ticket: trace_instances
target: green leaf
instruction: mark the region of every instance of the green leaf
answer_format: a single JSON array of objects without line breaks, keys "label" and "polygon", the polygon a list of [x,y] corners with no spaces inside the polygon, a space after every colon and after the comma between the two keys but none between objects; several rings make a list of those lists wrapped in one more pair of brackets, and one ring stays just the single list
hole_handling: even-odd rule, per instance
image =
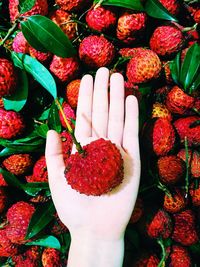
[{"label": "green leaf", "polygon": [[148,85],[143,85],[139,86],[139,93],[140,91],[142,95],[146,95],[150,93],[151,93],[152,86]]},{"label": "green leaf", "polygon": [[176,56],[174,60],[170,62],[170,69],[171,75],[173,79],[176,84],[179,84],[180,71],[181,67],[181,53],[179,52]]},{"label": "green leaf", "polygon": [[122,0],[124,1],[118,0],[102,0],[104,1],[95,0],[94,3],[95,4],[107,5],[114,6],[122,7],[135,10],[139,11],[143,11],[144,9],[140,0]]},{"label": "green leaf", "polygon": [[62,129],[60,120],[58,108],[55,102],[56,101],[54,101],[51,106],[49,114],[48,121],[49,128],[54,130],[58,132],[59,133],[60,133]]},{"label": "green leaf", "polygon": [[24,188],[24,184],[19,181],[16,176],[9,172],[1,168],[0,167],[0,172],[3,176],[3,177],[8,185],[16,187],[20,189],[23,189]]},{"label": "green leaf", "polygon": [[26,236],[26,239],[30,239],[31,238],[37,234],[46,227],[54,217],[53,216],[55,212],[55,208],[52,201],[50,201],[38,207],[33,215],[29,224]]},{"label": "green leaf", "polygon": [[198,75],[200,76],[200,47],[196,42],[195,44],[191,46],[188,50],[186,54],[183,62],[181,67],[180,76],[180,82],[184,89],[184,90],[188,92],[191,85],[194,81],[197,74]]},{"label": "green leaf", "polygon": [[28,95],[28,80],[26,72],[23,70],[19,70],[18,73],[18,83],[17,90],[10,96],[3,98],[4,106],[6,110],[13,110],[18,112],[23,108],[26,103]]},{"label": "green leaf", "polygon": [[27,55],[20,53],[12,52],[11,55],[15,66],[25,70],[32,75],[35,79],[37,81],[55,98],[57,97],[57,89],[55,81],[53,77],[50,73],[40,62],[28,55]]},{"label": "green leaf", "polygon": [[35,245],[44,247],[48,247],[53,248],[59,250],[61,249],[61,246],[59,241],[56,237],[52,236],[43,236],[45,237],[29,242],[27,242],[26,245],[30,246]]},{"label": "green leaf", "polygon": [[172,21],[177,21],[175,22],[179,21],[171,14],[169,12],[158,0],[147,0],[144,6],[144,8],[147,14],[150,16],[158,19],[162,19]]},{"label": "green leaf", "polygon": [[66,58],[67,57],[71,57],[75,55],[76,51],[69,39],[59,27],[51,20],[44,16],[38,15],[34,15],[29,17],[28,17],[26,21],[21,22],[21,25],[22,31],[25,37],[31,46],[40,51],[41,51],[45,48],[47,50],[60,57]]},{"label": "green leaf", "polygon": [[37,120],[44,121],[42,120],[47,120],[49,115],[50,109],[49,107],[48,109],[44,110],[37,118]]},{"label": "green leaf", "polygon": [[23,190],[24,188],[24,190],[28,195],[35,196],[42,190],[46,189],[49,190],[49,187],[48,183],[36,182],[32,182],[34,183],[29,183],[25,184]]},{"label": "green leaf", "polygon": [[19,0],[19,10],[20,14],[22,14],[32,9],[32,8],[35,4],[36,0]]},{"label": "green leaf", "polygon": [[200,73],[197,78],[195,80],[191,86],[190,90],[194,91],[199,89],[200,83]]},{"label": "green leaf", "polygon": [[39,126],[36,128],[36,130],[37,134],[43,138],[46,139],[47,131],[48,133],[49,128],[47,124],[43,124]]}]

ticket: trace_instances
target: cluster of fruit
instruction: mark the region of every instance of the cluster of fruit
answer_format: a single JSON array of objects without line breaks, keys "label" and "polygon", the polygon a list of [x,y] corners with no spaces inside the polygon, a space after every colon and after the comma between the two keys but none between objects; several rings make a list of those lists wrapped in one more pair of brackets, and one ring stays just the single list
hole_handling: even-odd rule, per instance
[{"label": "cluster of fruit", "polygon": [[[106,66],[113,72],[121,72],[125,78],[125,95],[135,94],[140,106],[140,128],[142,171],[140,193],[125,235],[125,255],[124,266],[162,266],[181,267],[198,266],[198,256],[200,252],[199,234],[200,216],[200,187],[199,183],[200,171],[200,96],[199,92],[200,84],[200,52],[199,39],[200,8],[197,0],[164,0],[126,1],[106,0],[102,1],[64,0],[11,0],[3,1],[0,10],[2,14],[2,24],[0,28],[0,156],[0,210],[1,218],[0,241],[0,263],[4,266],[66,266],[67,256],[66,252],[69,247],[70,236],[65,226],[59,221],[52,203],[48,186],[48,176],[44,154],[45,140],[48,129],[53,129],[60,133],[63,149],[64,161],[68,160],[72,146],[72,138],[66,130],[66,124],[61,113],[58,109],[55,99],[59,99],[69,124],[74,128],[78,95],[81,77],[86,73],[94,74],[98,67]],[[91,190],[87,188],[86,194],[91,194]],[[142,250],[142,255],[137,259],[138,255]],[[89,148],[95,154],[95,149]]]}]

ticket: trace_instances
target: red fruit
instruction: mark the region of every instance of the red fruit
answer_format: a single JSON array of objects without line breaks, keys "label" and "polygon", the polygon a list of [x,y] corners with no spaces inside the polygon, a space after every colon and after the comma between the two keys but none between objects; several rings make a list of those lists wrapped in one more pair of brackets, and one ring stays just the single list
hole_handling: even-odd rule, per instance
[{"label": "red fruit", "polygon": [[6,207],[8,202],[8,198],[6,193],[4,189],[2,188],[0,188],[0,214],[4,211]]},{"label": "red fruit", "polygon": [[45,267],[59,267],[63,266],[61,264],[60,252],[57,250],[53,248],[45,248],[42,254],[42,266]]},{"label": "red fruit", "polygon": [[135,56],[135,55],[138,51],[140,49],[141,52],[144,48],[121,48],[119,51],[119,54],[123,57],[131,57]]},{"label": "red fruit", "polygon": [[[62,104],[62,108],[66,118],[71,127],[74,128],[74,124],[72,123],[71,119],[74,120],[76,119],[74,110],[70,107],[70,105],[65,102]],[[62,126],[67,129],[67,126],[65,122],[61,112],[59,110],[59,115]]]},{"label": "red fruit", "polygon": [[7,111],[1,108],[0,109],[0,138],[7,139],[11,139],[16,137],[22,133],[25,127],[23,118],[22,117],[20,114],[14,111]]},{"label": "red fruit", "polygon": [[185,210],[180,213],[174,214],[174,223],[175,221],[174,229],[172,237],[174,241],[178,242],[185,246],[190,246],[198,242],[199,239],[197,233],[195,226],[195,218],[194,214],[192,210]]},{"label": "red fruit", "polygon": [[56,4],[60,6],[60,8],[66,11],[71,11],[69,12],[74,11],[72,12],[76,11],[79,11],[83,9],[85,5],[89,3],[91,1],[87,0],[55,0]]},{"label": "red fruit", "polygon": [[78,60],[74,57],[66,58],[62,58],[55,55],[54,54],[53,59],[50,65],[50,69],[53,74],[57,77],[60,82],[69,82],[77,76],[79,72],[79,65]]},{"label": "red fruit", "polygon": [[0,257],[9,257],[17,254],[18,253],[18,249],[16,245],[12,243],[11,242],[7,237],[6,234],[6,229],[0,229]]},{"label": "red fruit", "polygon": [[186,248],[179,245],[173,245],[170,254],[170,261],[169,266],[172,267],[192,267],[191,258],[187,249]]},{"label": "red fruit", "polygon": [[41,156],[36,162],[33,168],[33,175],[31,176],[26,176],[27,182],[48,182],[48,178],[47,167],[46,163],[45,156]]},{"label": "red fruit", "polygon": [[29,45],[22,32],[18,32],[13,40],[12,46],[13,50],[14,51],[18,53],[22,53],[27,54],[29,53]]},{"label": "red fruit", "polygon": [[166,61],[161,62],[163,63],[163,67],[165,79],[167,84],[173,84],[173,81],[171,73],[169,61],[166,62]]},{"label": "red fruit", "polygon": [[127,65],[127,69],[126,74],[129,81],[137,84],[147,82],[153,79],[158,78],[159,75],[161,70],[161,64],[160,60],[156,54],[152,51],[148,49],[144,49],[138,48],[135,54],[131,59]]},{"label": "red fruit", "polygon": [[4,108],[4,105],[3,98],[0,98],[0,108]]},{"label": "red fruit", "polygon": [[110,8],[102,6],[98,6],[100,7],[90,9],[87,13],[86,17],[86,21],[89,27],[94,30],[101,32],[105,32],[111,30],[115,25],[117,21],[117,17],[114,11]]},{"label": "red fruit", "polygon": [[176,213],[182,211],[187,205],[187,200],[184,196],[182,192],[178,189],[176,188],[174,193],[170,196],[169,196],[166,194],[164,198],[163,208],[168,212],[171,213]]},{"label": "red fruit", "polygon": [[42,52],[35,49],[33,47],[29,47],[29,52],[31,56],[31,57],[35,58],[42,63],[46,63],[51,59],[52,55],[50,52]]},{"label": "red fruit", "polygon": [[185,142],[185,138],[187,138],[188,144],[190,147],[191,145],[198,146],[200,143],[200,125],[194,126],[196,127],[191,127],[193,123],[199,120],[200,120],[200,117],[196,116],[189,116],[189,117],[177,119],[174,123],[174,125],[179,135],[181,142]]},{"label": "red fruit", "polygon": [[28,240],[25,240],[25,238],[30,220],[32,216],[35,211],[35,208],[30,204],[26,202],[21,201],[12,205],[8,210],[6,215],[7,217],[8,224],[6,228],[6,233],[7,237],[11,240],[12,243],[21,244],[28,242]]},{"label": "red fruit", "polygon": [[154,216],[147,226],[147,234],[152,238],[161,238],[165,239],[169,237],[172,231],[172,221],[168,213],[163,210],[159,210]]},{"label": "red fruit", "polygon": [[72,147],[73,143],[71,135],[66,131],[64,131],[60,134],[62,145],[62,149],[64,161],[66,161],[69,157],[71,154]]},{"label": "red fruit", "polygon": [[174,184],[180,181],[183,177],[185,173],[186,167],[184,161],[178,157],[174,155],[170,155],[168,156],[164,156],[159,158],[157,164],[159,175],[160,180],[164,183],[169,184]]},{"label": "red fruit", "polygon": [[9,5],[10,19],[13,23],[19,16],[25,16],[27,17],[38,14],[40,15],[44,15],[44,16],[48,14],[48,5],[47,0],[36,0],[36,1],[33,7],[28,11],[22,14],[19,14],[19,9],[18,11],[19,4],[19,0],[9,0]]},{"label": "red fruit", "polygon": [[[188,153],[188,162],[190,166],[190,171],[193,178],[199,178],[200,176],[200,153],[198,151],[194,150],[193,151],[189,150]],[[186,161],[186,153],[185,149],[181,149],[177,155],[179,157],[185,161]]]},{"label": "red fruit", "polygon": [[155,101],[160,103],[164,104],[166,100],[166,97],[169,91],[170,91],[170,87],[167,85],[165,86],[163,86],[157,89],[157,91],[156,89],[154,94],[155,100]]},{"label": "red fruit", "polygon": [[191,197],[193,206],[200,206],[200,186],[199,184],[196,188],[196,186],[193,182],[190,187],[190,188],[189,192]]},{"label": "red fruit", "polygon": [[55,215],[56,219],[51,229],[51,233],[54,235],[59,236],[64,233],[68,232],[68,228],[62,223],[57,214]]},{"label": "red fruit", "polygon": [[122,13],[118,20],[117,31],[117,38],[127,44],[131,44],[137,41],[138,43],[138,39],[141,39],[141,35],[143,34],[146,27],[147,16],[146,13],[138,13],[131,11],[127,11]]},{"label": "red fruit", "polygon": [[0,172],[0,184],[1,188],[3,186],[8,186],[8,185],[5,180],[2,174]]},{"label": "red fruit", "polygon": [[18,267],[38,267],[40,266],[39,261],[40,263],[40,255],[39,250],[37,246],[33,246],[33,247],[28,248],[28,250],[27,250],[23,253],[12,257],[12,261],[15,265],[13,266]]},{"label": "red fruit", "polygon": [[178,86],[174,86],[170,91],[167,96],[166,101],[166,105],[170,112],[171,111],[173,113],[179,114],[181,115],[187,113],[194,105],[195,99],[187,94],[180,88]]},{"label": "red fruit", "polygon": [[72,15],[65,11],[60,9],[54,10],[50,17],[51,20],[60,27],[63,32],[67,35],[70,40],[71,40],[75,38],[77,34],[77,23],[73,22]]},{"label": "red fruit", "polygon": [[177,28],[173,26],[160,26],[158,27],[157,27],[153,33],[153,34],[150,39],[150,48],[160,56],[171,56],[178,52],[183,46],[184,42],[184,37],[180,29]]},{"label": "red fruit", "polygon": [[141,198],[138,197],[136,201],[135,206],[130,219],[129,223],[133,223],[133,224],[139,221],[142,216],[144,212],[143,202]]},{"label": "red fruit", "polygon": [[79,56],[81,60],[84,63],[89,67],[93,68],[97,68],[105,66],[107,66],[111,63],[114,58],[115,54],[115,49],[112,43],[108,41],[105,37],[101,36],[94,35],[90,35],[90,36],[84,38],[81,43],[79,47]]},{"label": "red fruit", "polygon": [[152,113],[152,118],[161,118],[168,119],[170,121],[172,120],[172,116],[170,112],[165,105],[158,102],[157,102],[153,104]]},{"label": "red fruit", "polygon": [[6,96],[11,94],[15,91],[17,83],[17,75],[14,66],[12,62],[6,59],[2,58],[0,58],[0,97]]},{"label": "red fruit", "polygon": [[2,163],[5,168],[10,172],[16,175],[23,175],[29,171],[33,165],[33,160],[31,155],[29,154],[14,154],[5,159]]},{"label": "red fruit", "polygon": [[110,191],[121,183],[123,179],[123,160],[119,150],[118,150],[116,146],[109,141],[101,138],[83,147],[84,152],[81,155],[77,152],[69,157],[66,163],[66,169],[65,173],[68,184],[74,189],[79,192],[87,195],[91,195],[98,196],[106,193]]},{"label": "red fruit", "polygon": [[152,255],[148,256],[145,256],[138,260],[133,266],[134,267],[157,267],[160,261],[156,255]]},{"label": "red fruit", "polygon": [[159,0],[160,3],[172,14],[176,16],[179,12],[180,8],[180,4],[178,0]]},{"label": "red fruit", "polygon": [[66,97],[68,101],[68,102],[72,108],[76,108],[77,107],[79,91],[80,87],[81,80],[80,79],[76,79],[76,80],[71,81],[66,87],[65,91]]},{"label": "red fruit", "polygon": [[199,9],[195,12],[194,17],[194,19],[196,23],[200,24],[200,9]]}]

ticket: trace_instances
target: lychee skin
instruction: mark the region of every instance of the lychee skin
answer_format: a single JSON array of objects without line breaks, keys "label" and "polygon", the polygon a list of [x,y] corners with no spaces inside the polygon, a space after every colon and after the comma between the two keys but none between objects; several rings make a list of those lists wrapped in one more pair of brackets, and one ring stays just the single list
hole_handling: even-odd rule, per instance
[{"label": "lychee skin", "polygon": [[[169,156],[164,156],[159,158],[157,163],[159,175],[160,180],[164,183],[169,184],[174,184],[181,180],[183,177],[185,173],[186,167],[184,161],[178,157],[174,155],[167,155]],[[170,169],[169,167],[170,165]]]},{"label": "lychee skin", "polygon": [[111,63],[114,58],[115,54],[115,49],[112,43],[108,41],[105,37],[101,36],[94,35],[90,35],[90,36],[84,38],[81,43],[79,47],[79,56],[82,62],[87,66],[91,68],[97,68],[105,66],[107,66]]},{"label": "lychee skin", "polygon": [[153,104],[152,113],[152,118],[164,118],[170,120],[168,121],[172,121],[172,116],[170,112],[165,105],[158,102],[157,102]]},{"label": "lychee skin", "polygon": [[62,148],[63,158],[65,162],[69,157],[71,155],[72,147],[73,143],[72,138],[68,131],[63,131],[60,135],[61,140],[62,144]]},{"label": "lychee skin", "polygon": [[6,235],[6,229],[0,229],[0,257],[9,257],[17,254],[18,252],[18,247],[9,240]]},{"label": "lychee skin", "polygon": [[160,261],[156,255],[152,255],[144,257],[143,257],[136,262],[133,266],[134,267],[157,267]]},{"label": "lychee skin", "polygon": [[131,44],[137,41],[142,38],[140,38],[146,27],[147,15],[144,13],[138,13],[128,12],[126,11],[120,16],[118,20],[117,31],[117,38],[122,41],[126,44]]},{"label": "lychee skin", "polygon": [[[68,103],[64,102],[62,105],[63,111],[68,122],[72,128],[74,128],[74,124],[72,123],[71,119],[75,120],[76,118],[75,113],[74,111]],[[67,126],[65,122],[61,112],[59,110],[59,115],[62,126],[67,129]]]},{"label": "lychee skin", "polygon": [[79,71],[79,65],[78,60],[74,57],[66,58],[62,58],[55,55],[54,54],[52,61],[50,65],[50,69],[53,74],[57,77],[59,81],[63,83],[67,83],[74,79],[78,75]]},{"label": "lychee skin", "polygon": [[74,189],[82,194],[98,196],[108,193],[110,191],[121,183],[123,179],[123,160],[120,152],[114,144],[101,138],[83,147],[84,153],[80,155],[77,151],[75,154],[72,154],[66,163],[66,167],[65,176],[68,184]]},{"label": "lychee skin", "polygon": [[0,187],[4,186],[8,186],[8,185],[5,180],[2,174],[0,172]]},{"label": "lychee skin", "polygon": [[33,170],[33,175],[27,176],[26,177],[27,182],[48,182],[48,175],[46,162],[44,154],[43,156],[42,156],[38,159],[34,165]]},{"label": "lychee skin", "polygon": [[186,248],[179,245],[173,245],[172,247],[172,251],[170,253],[170,267],[191,267],[192,265],[191,258],[187,249]]},{"label": "lychee skin", "polygon": [[17,83],[17,75],[14,66],[12,62],[4,58],[0,58],[0,97],[6,96],[11,94],[15,91]]},{"label": "lychee skin", "polygon": [[160,56],[165,57],[171,56],[178,52],[183,46],[184,42],[184,38],[182,33],[181,30],[173,26],[160,26],[158,27],[157,27],[153,33],[153,34],[150,39],[150,48],[156,53]]},{"label": "lychee skin", "polygon": [[98,6],[100,7],[90,9],[87,13],[86,17],[86,21],[89,27],[94,30],[101,32],[105,32],[113,28],[115,25],[117,21],[117,17],[115,13],[116,12],[113,12],[111,8],[107,8],[102,6]]},{"label": "lychee skin", "polygon": [[45,248],[42,254],[42,266],[45,267],[61,267],[61,261],[60,252],[57,250],[53,248]]},{"label": "lychee skin", "polygon": [[27,54],[29,53],[29,45],[22,32],[18,32],[13,40],[12,46],[13,50],[14,51],[18,53],[22,53]]},{"label": "lychee skin", "polygon": [[82,10],[86,4],[90,2],[90,0],[55,0],[55,2],[59,7],[60,5],[60,8],[66,11],[72,12],[77,11],[75,12]]},{"label": "lychee skin", "polygon": [[159,0],[159,1],[171,14],[176,16],[179,12],[180,8],[180,4],[178,0]]},{"label": "lychee skin", "polygon": [[8,198],[5,190],[3,190],[5,189],[0,187],[0,214],[4,211],[8,203]]},{"label": "lychee skin", "polygon": [[47,0],[36,0],[36,1],[34,5],[31,10],[28,11],[22,14],[19,14],[18,6],[19,6],[19,0],[9,0],[9,6],[10,18],[11,22],[14,22],[16,18],[18,18],[19,15],[22,16],[29,16],[39,14],[44,16],[48,14],[48,4]]},{"label": "lychee skin", "polygon": [[196,99],[192,97],[185,93],[182,89],[177,86],[174,86],[170,91],[167,96],[166,101],[166,105],[169,110],[173,113],[182,115],[186,113],[193,107],[195,100]]},{"label": "lychee skin", "polygon": [[39,51],[34,48],[30,46],[29,48],[29,52],[30,56],[45,64],[45,63],[49,62],[52,57],[52,54],[49,52],[43,52]]},{"label": "lychee skin", "polygon": [[10,172],[16,175],[22,175],[28,172],[31,168],[33,164],[33,160],[31,155],[29,154],[14,154],[5,159],[2,163],[5,168]]},{"label": "lychee skin", "polygon": [[175,193],[174,191],[173,195],[169,196],[166,194],[165,194],[163,206],[166,211],[170,213],[176,213],[181,211],[186,207],[187,203],[187,201],[185,197],[182,192],[178,189],[175,189]]},{"label": "lychee skin", "polygon": [[151,50],[138,48],[136,53],[135,54],[130,60],[127,65],[127,67],[126,74],[129,81],[138,84],[148,82],[153,79],[154,79],[158,78],[161,71],[161,62],[158,56]]},{"label": "lychee skin", "polygon": [[76,31],[77,23],[73,22],[72,19],[72,15],[65,11],[61,9],[57,9],[51,14],[50,19],[61,28],[62,31],[67,35],[70,40],[73,40],[76,36]]},{"label": "lychee skin", "polygon": [[196,188],[194,183],[192,183],[190,187],[190,190],[189,190],[192,201],[193,206],[200,206],[200,186],[199,186]]},{"label": "lychee skin", "polygon": [[18,113],[14,111],[7,111],[1,108],[0,109],[0,138],[6,139],[10,139],[14,138],[22,133],[25,127],[24,121],[21,115]]},{"label": "lychee skin", "polygon": [[125,47],[126,48],[122,48],[119,50],[119,54],[123,57],[131,57],[135,56],[135,55],[138,51],[140,49],[141,51],[145,48],[129,48]]},{"label": "lychee skin", "polygon": [[66,97],[68,101],[68,102],[72,108],[76,108],[78,103],[78,98],[80,86],[81,80],[79,79],[78,79],[71,81],[66,87]]},{"label": "lychee skin", "polygon": [[24,253],[16,255],[17,256],[12,256],[12,261],[15,265],[15,267],[39,267],[40,258],[41,256],[39,252],[39,250],[37,246],[34,246],[27,249]]}]

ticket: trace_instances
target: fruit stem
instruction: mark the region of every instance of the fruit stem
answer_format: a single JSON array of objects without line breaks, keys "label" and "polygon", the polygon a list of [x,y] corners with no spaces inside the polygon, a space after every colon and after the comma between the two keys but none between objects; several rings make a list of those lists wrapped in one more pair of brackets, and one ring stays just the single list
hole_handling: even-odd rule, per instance
[{"label": "fruit stem", "polygon": [[186,170],[185,185],[185,193],[186,191],[185,195],[185,199],[186,198],[188,197],[189,187],[189,159],[188,144],[187,138],[186,136],[184,142],[186,157]]},{"label": "fruit stem", "polygon": [[160,246],[162,250],[162,257],[158,265],[158,267],[164,267],[165,266],[165,262],[167,255],[164,244],[163,245],[163,240],[162,239],[158,239],[157,242]]},{"label": "fruit stem", "polygon": [[74,134],[74,131],[68,121],[63,110],[62,106],[59,101],[57,97],[55,100],[55,102],[59,110],[60,111],[64,121],[66,125],[68,131],[72,138],[73,142],[75,145],[78,152],[79,153],[81,154],[85,152],[84,151],[81,145],[77,140]]},{"label": "fruit stem", "polygon": [[15,30],[18,24],[18,21],[16,21],[8,31],[6,35],[0,43],[0,46],[4,45],[4,44],[6,41]]},{"label": "fruit stem", "polygon": [[168,197],[172,197],[171,193],[170,192],[167,187],[160,182],[159,181],[157,187],[165,193]]},{"label": "fruit stem", "polygon": [[196,30],[196,29],[198,25],[198,23],[195,23],[193,26],[189,27],[185,27],[182,31],[183,33],[186,32],[194,30]]}]

